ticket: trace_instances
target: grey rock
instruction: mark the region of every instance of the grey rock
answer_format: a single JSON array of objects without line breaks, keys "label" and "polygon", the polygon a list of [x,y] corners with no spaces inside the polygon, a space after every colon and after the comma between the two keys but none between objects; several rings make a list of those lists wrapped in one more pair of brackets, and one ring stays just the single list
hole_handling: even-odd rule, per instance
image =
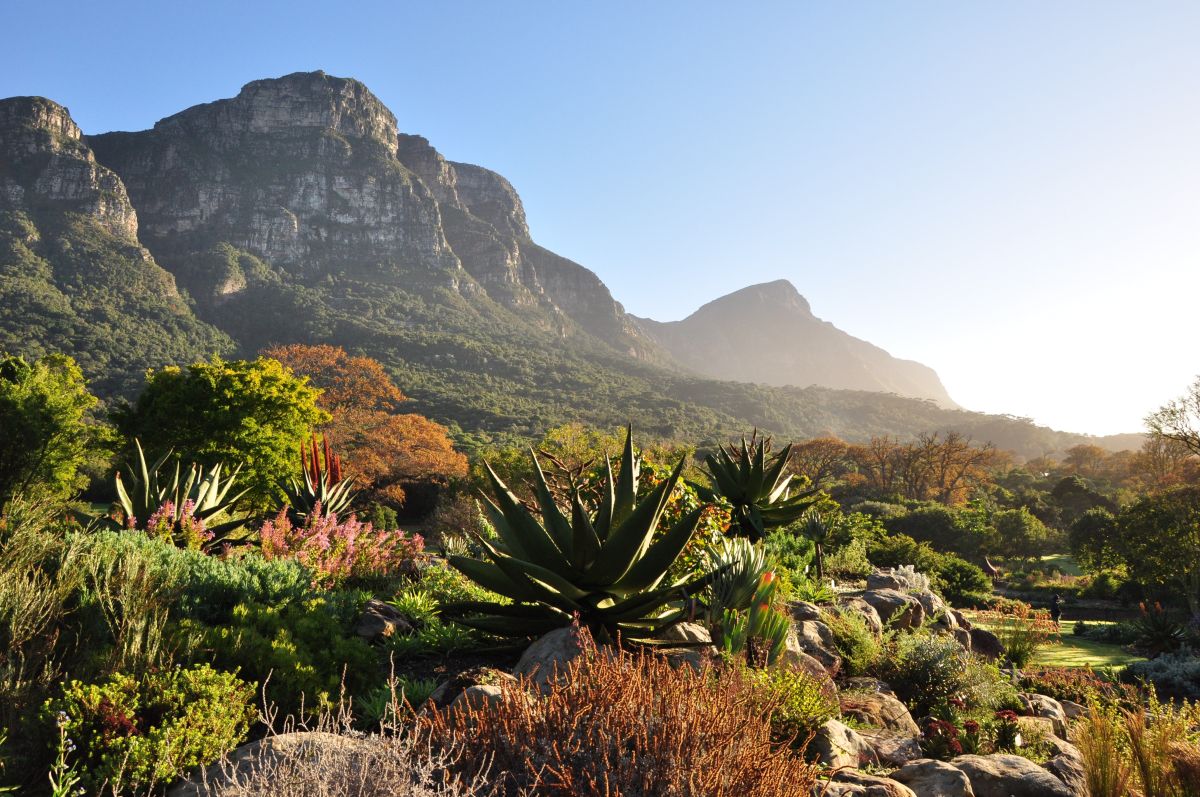
[{"label": "grey rock", "polygon": [[1075,793],[1057,777],[1028,759],[1013,754],[996,754],[987,756],[965,755],[956,757],[949,763],[966,774],[977,797],[1075,797]]},{"label": "grey rock", "polygon": [[975,627],[970,629],[971,645],[971,651],[991,661],[996,661],[1005,654],[1004,646],[995,634],[985,629]]},{"label": "grey rock", "polygon": [[819,728],[806,749],[806,753],[811,759],[831,768],[848,767],[860,767],[867,764],[876,765],[878,761],[869,742],[852,729],[832,718]]},{"label": "grey rock", "polygon": [[969,631],[973,628],[972,624],[961,611],[951,608],[950,611],[954,618],[958,627]]},{"label": "grey rock", "polygon": [[467,688],[460,693],[451,704],[452,708],[468,707],[474,709],[478,709],[493,704],[503,702],[504,690],[498,685],[475,685]]},{"label": "grey rock", "polygon": [[905,733],[883,729],[861,729],[857,732],[870,744],[880,764],[884,766],[895,767],[900,767],[911,761],[922,758],[923,754],[917,739]]},{"label": "grey rock", "polygon": [[709,631],[697,623],[685,622],[671,626],[662,636],[663,642],[691,645],[710,645],[713,641]]},{"label": "grey rock", "polygon": [[453,703],[462,692],[474,686],[481,685],[504,687],[515,687],[518,683],[517,678],[508,672],[490,667],[476,667],[461,672],[440,684],[431,694],[429,700],[439,707],[444,707]]},{"label": "grey rock", "polygon": [[167,789],[167,797],[222,797],[227,794],[245,794],[234,787],[236,783],[250,776],[264,763],[274,760],[303,756],[307,758],[331,758],[344,762],[366,752],[370,744],[366,739],[318,731],[307,731],[276,735],[243,745],[232,752],[222,761],[212,764],[201,772]]},{"label": "grey rock", "polygon": [[856,612],[862,616],[866,624],[876,636],[881,635],[883,628],[883,622],[878,611],[870,604],[860,597],[844,597],[838,602],[841,609]]},{"label": "grey rock", "polygon": [[1073,720],[1085,715],[1088,711],[1087,707],[1069,700],[1061,700],[1059,701],[1064,713],[1068,720]]},{"label": "grey rock", "polygon": [[892,779],[906,785],[919,797],[976,797],[969,779],[965,773],[948,763],[931,759],[919,759],[908,763],[888,776]]},{"label": "grey rock", "polygon": [[937,623],[949,630],[953,630],[958,627],[957,622],[949,607],[940,596],[928,590],[910,592],[921,604],[927,619],[936,618]]},{"label": "grey rock", "polygon": [[367,602],[356,626],[356,634],[364,639],[371,641],[396,635],[408,635],[414,632],[415,628],[413,620],[391,605],[376,599],[372,599]]},{"label": "grey rock", "polygon": [[884,571],[876,571],[868,575],[867,580],[867,590],[874,590],[887,589],[892,590],[903,590],[906,585],[894,572]]},{"label": "grey rock", "polygon": [[1047,696],[1031,693],[1022,695],[1028,712],[1032,716],[1048,718],[1053,722],[1054,729],[1052,733],[1061,738],[1066,738],[1069,720],[1062,705],[1056,700]]},{"label": "grey rock", "polygon": [[530,645],[522,655],[512,673],[519,678],[527,678],[536,686],[545,691],[549,684],[561,677],[569,663],[580,655],[582,651],[577,630],[571,627],[564,627],[547,633]]},{"label": "grey rock", "polygon": [[804,601],[792,601],[788,606],[792,618],[797,621],[820,621],[823,619],[821,609],[815,604]]},{"label": "grey rock", "polygon": [[872,677],[855,677],[845,679],[842,683],[842,691],[855,691],[872,693],[877,692],[885,694],[894,697],[896,696],[890,685],[883,681]]},{"label": "grey rock", "polygon": [[819,783],[814,789],[814,795],[821,797],[916,797],[913,791],[906,786],[890,779],[853,770],[843,770],[834,774],[829,783]]},{"label": "grey rock", "polygon": [[919,628],[925,620],[924,608],[915,597],[893,589],[878,589],[865,591],[861,598],[876,609],[883,623],[901,629]]},{"label": "grey rock", "polygon": [[[823,668],[831,675],[836,675],[840,669],[842,660],[838,652],[832,632],[824,622],[810,620],[793,623],[792,633],[795,637],[795,644],[801,650],[820,662]],[[793,643],[789,637],[789,647]]]},{"label": "grey rock", "polygon": [[850,693],[843,691],[839,694],[842,714],[874,727],[890,729],[914,737],[919,733],[919,729],[906,706],[895,697],[881,692],[865,693]]},{"label": "grey rock", "polygon": [[1055,755],[1044,765],[1045,769],[1064,783],[1071,792],[1079,797],[1087,797],[1088,793],[1086,778],[1085,762],[1079,750],[1073,745],[1056,737],[1050,737],[1048,741],[1055,751]]}]

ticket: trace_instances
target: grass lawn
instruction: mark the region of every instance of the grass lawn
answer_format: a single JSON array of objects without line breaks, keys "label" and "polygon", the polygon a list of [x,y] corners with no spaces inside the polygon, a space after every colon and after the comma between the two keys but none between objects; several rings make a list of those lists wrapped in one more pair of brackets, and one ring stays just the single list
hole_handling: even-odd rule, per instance
[{"label": "grass lawn", "polygon": [[1082,575],[1082,571],[1072,556],[1068,554],[1056,554],[1041,557],[1040,561],[1043,566],[1055,565],[1060,568],[1064,574],[1072,576],[1078,576]]},{"label": "grass lawn", "polygon": [[[1030,666],[1063,667],[1120,667],[1144,658],[1125,652],[1119,645],[1094,641],[1073,635],[1075,620],[1065,620],[1061,622],[1061,634],[1054,639],[1059,644],[1049,644],[1041,647],[1030,662]],[[984,628],[989,627],[984,623],[978,623],[972,612],[967,614],[969,620]],[[1089,625],[1103,624],[1097,621],[1087,621]]]},{"label": "grass lawn", "polygon": [[[1144,658],[1126,652],[1118,645],[1091,640],[1073,635],[1075,621],[1066,620],[1061,622],[1061,634],[1058,638],[1059,644],[1046,645],[1039,649],[1031,664],[1037,666],[1077,667],[1090,666],[1094,668],[1126,665]],[[1096,625],[1101,623],[1088,621],[1088,625]]]}]

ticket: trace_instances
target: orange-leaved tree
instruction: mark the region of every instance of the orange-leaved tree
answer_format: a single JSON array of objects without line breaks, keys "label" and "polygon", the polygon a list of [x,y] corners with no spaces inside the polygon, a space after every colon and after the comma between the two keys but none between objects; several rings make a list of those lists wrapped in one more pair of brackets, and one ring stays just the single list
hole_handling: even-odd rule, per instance
[{"label": "orange-leaved tree", "polygon": [[466,475],[467,458],[454,448],[446,427],[421,415],[396,413],[398,406],[407,399],[379,362],[369,357],[350,354],[340,347],[323,344],[317,345],[292,344],[265,349],[264,354],[280,361],[298,375],[307,376],[311,384],[323,391],[317,402],[333,416],[323,429],[336,449],[343,457],[347,473],[377,498],[398,504],[404,502],[406,485],[440,483]]}]

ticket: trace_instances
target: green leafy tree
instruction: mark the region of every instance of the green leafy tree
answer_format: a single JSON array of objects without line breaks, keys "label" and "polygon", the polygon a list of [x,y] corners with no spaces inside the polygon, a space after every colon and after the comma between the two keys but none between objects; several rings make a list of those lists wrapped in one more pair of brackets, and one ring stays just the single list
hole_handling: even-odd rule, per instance
[{"label": "green leafy tree", "polygon": [[1186,600],[1193,615],[1200,615],[1200,487],[1183,487],[1144,497],[1126,509],[1119,518],[1118,546],[1132,577],[1147,583],[1176,586]]},{"label": "green leafy tree", "polygon": [[1072,554],[1082,567],[1089,572],[1096,573],[1116,567],[1122,563],[1120,540],[1117,519],[1113,513],[1102,507],[1096,507],[1086,511],[1076,519],[1069,529],[1069,537]]},{"label": "green leafy tree", "polygon": [[262,357],[252,361],[242,360],[226,362],[219,358],[182,368],[173,366],[150,372],[146,387],[134,405],[116,415],[119,430],[130,440],[138,438],[147,450],[160,454],[170,450],[206,465],[225,463],[228,467],[242,466],[240,481],[251,490],[250,496],[256,504],[268,503],[279,481],[293,474],[297,466],[297,450],[310,437],[313,427],[328,420],[329,416],[316,405],[319,392],[274,359]]},{"label": "green leafy tree", "polygon": [[1056,541],[1054,533],[1034,515],[1023,508],[1004,510],[995,514],[994,523],[998,538],[999,552],[1005,555],[1030,560],[1052,552]]},{"label": "green leafy tree", "polygon": [[49,355],[30,363],[19,357],[0,358],[0,507],[19,492],[64,496],[78,486],[78,470],[91,451],[96,439],[94,425],[89,423],[88,414],[97,401],[88,391],[81,371],[72,358],[63,355]]}]

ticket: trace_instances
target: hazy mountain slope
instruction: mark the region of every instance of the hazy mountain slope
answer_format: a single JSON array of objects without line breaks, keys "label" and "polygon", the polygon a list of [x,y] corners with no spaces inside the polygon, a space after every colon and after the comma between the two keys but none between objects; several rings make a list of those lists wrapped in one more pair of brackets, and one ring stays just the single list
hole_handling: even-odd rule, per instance
[{"label": "hazy mountain slope", "polygon": [[788,280],[780,281],[750,286],[706,304],[684,320],[665,323],[639,318],[644,329],[669,351],[679,363],[698,373],[715,378],[774,385],[819,386],[841,389],[876,391],[932,400],[946,408],[957,408],[934,371],[919,363],[895,358],[882,349],[852,336],[813,315],[808,303]]},{"label": "hazy mountain slope", "polygon": [[41,97],[0,100],[0,350],[35,357],[55,350],[73,355],[103,395],[128,394],[141,384],[146,368],[200,359],[233,348],[229,338],[197,319],[177,290],[175,281],[137,241],[138,219],[119,178],[96,161],[66,109]]}]

